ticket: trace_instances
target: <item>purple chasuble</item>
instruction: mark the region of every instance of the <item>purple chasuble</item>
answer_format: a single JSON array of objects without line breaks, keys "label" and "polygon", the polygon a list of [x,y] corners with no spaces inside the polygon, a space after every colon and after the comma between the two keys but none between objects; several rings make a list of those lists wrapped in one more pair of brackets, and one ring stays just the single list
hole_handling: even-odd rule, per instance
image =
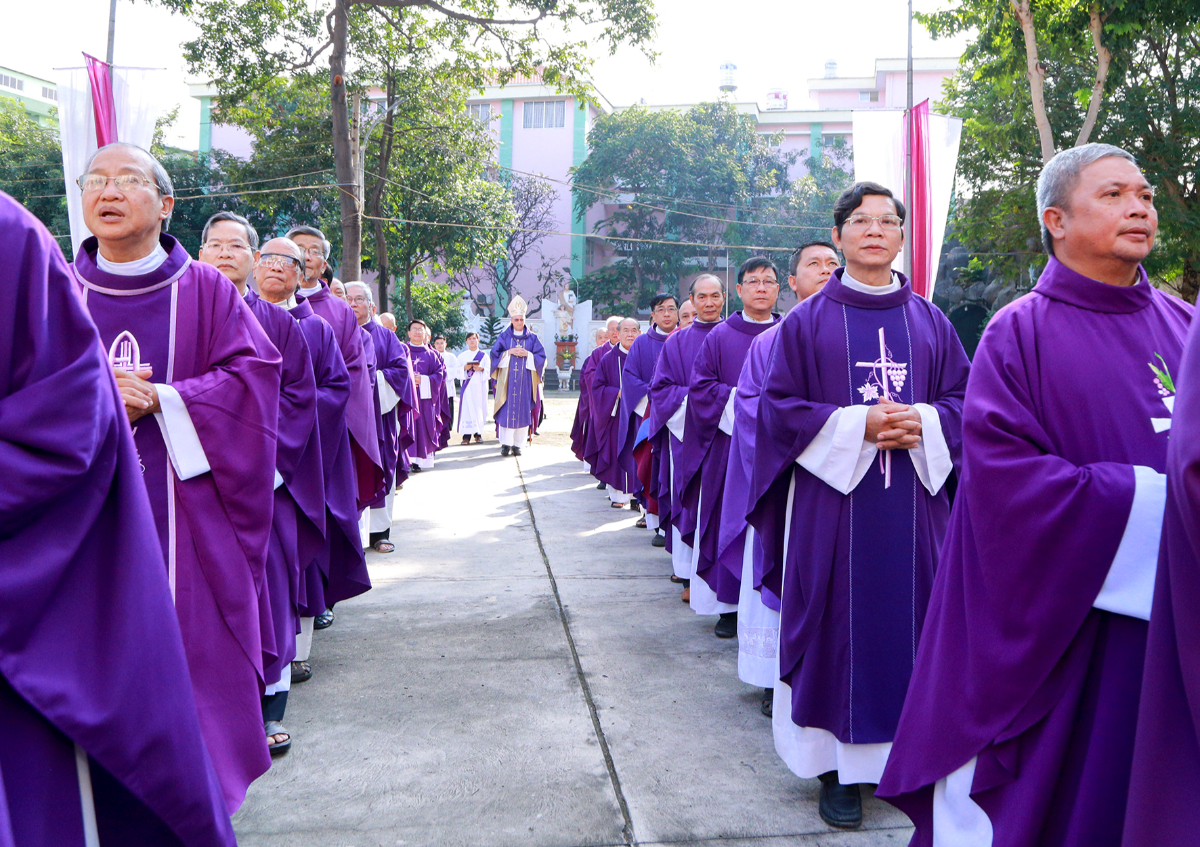
[{"label": "purple chasuble", "polygon": [[622,388],[622,372],[629,352],[617,344],[602,357],[591,384],[590,413],[591,417],[588,441],[591,450],[584,455],[596,479],[623,493],[633,493],[637,488],[636,468],[632,474],[620,460],[621,437],[622,433],[620,399]]},{"label": "purple chasuble", "polygon": [[[546,353],[538,337],[527,327],[518,335],[510,325],[499,335],[490,352],[490,359],[497,385],[494,409],[494,419],[497,426],[512,429],[536,426],[535,410],[539,400],[541,374],[546,362]],[[506,362],[502,362],[507,352],[515,348],[523,348],[530,352],[530,357],[524,358],[509,355]],[[531,357],[536,370],[536,377],[526,364]]]},{"label": "purple chasuble", "polygon": [[297,294],[297,305],[288,310],[304,334],[314,370],[318,427],[321,449],[326,534],[324,545],[315,562],[307,566],[304,575],[304,593],[297,611],[306,618],[319,615],[335,603],[365,593],[371,586],[359,533],[353,458],[346,417],[351,388],[350,378],[336,338],[330,325],[313,311],[306,298]]},{"label": "purple chasuble", "polygon": [[678,520],[683,507],[683,499],[680,495],[678,474],[681,457],[682,442],[668,429],[667,423],[678,411],[687,398],[692,371],[700,347],[706,337],[720,322],[707,323],[696,321],[688,327],[673,331],[664,343],[649,393],[650,399],[648,436],[661,457],[657,491],[653,492],[659,501],[659,514],[660,526],[666,534],[668,550],[673,547],[672,528],[678,528]]},{"label": "purple chasuble", "polygon": [[1174,404],[1167,455],[1167,496],[1153,606],[1150,622],[1123,844],[1127,847],[1192,847],[1200,830],[1200,680],[1200,540],[1195,537],[1200,506],[1200,323],[1192,323],[1176,385],[1179,390]]},{"label": "purple chasuble", "polygon": [[[639,492],[642,487],[634,451],[643,441],[647,440],[649,408],[649,392],[657,363],[668,335],[652,324],[647,332],[635,338],[625,362],[622,379],[620,422],[620,461],[623,469],[634,481]],[[651,481],[655,478],[659,457],[654,455],[651,447]],[[648,403],[640,415],[637,410],[644,398]]]},{"label": "purple chasuble", "polygon": [[[737,602],[728,599],[729,579],[740,589],[747,527],[746,516],[751,510],[749,499],[753,469],[759,401],[769,359],[781,322],[777,322],[752,340],[737,383],[737,391],[734,397],[734,429],[730,442],[717,541],[717,562],[723,571],[720,584],[725,587],[725,594],[718,590],[718,601]],[[760,590],[763,570],[762,546],[755,538],[752,556],[756,590]],[[769,590],[762,593],[764,604],[778,613],[779,601]],[[775,505],[782,509],[786,507],[786,500]]]},{"label": "purple chasuble", "polygon": [[580,386],[578,402],[571,432],[571,442],[572,452],[580,461],[584,461],[587,435],[590,424],[590,384],[600,360],[612,346],[607,340],[603,345],[595,348],[585,360],[580,370]]},{"label": "purple chasuble", "polygon": [[932,844],[931,799],[935,782],[976,759],[971,795],[992,821],[997,847],[1046,844],[1097,847],[1120,844],[1147,633],[1145,621],[1093,608],[1121,543],[1135,498],[1135,466],[1164,472],[1169,434],[1154,423],[1169,416],[1150,364],[1177,374],[1191,307],[1150,287],[1143,270],[1137,286],[1119,287],[1088,279],[1051,258],[1032,292],[1001,310],[987,326],[976,354],[963,415],[964,464],[910,689],[879,793],[907,812],[917,826],[914,844]]},{"label": "purple chasuble", "polygon": [[[919,479],[908,450],[892,450],[891,486],[887,489],[878,456],[850,494],[844,494],[795,463],[837,409],[874,403],[881,397],[871,381],[883,331],[890,360],[906,365],[905,376],[889,378],[891,395],[897,402],[929,404],[936,411],[951,460],[959,462],[961,407],[969,369],[967,357],[950,322],[933,304],[913,294],[910,283],[900,274],[901,288],[886,294],[864,293],[842,286],[840,267],[821,291],[796,306],[779,325],[760,396],[750,497],[750,522],[762,540],[764,568],[781,561],[785,577],[777,566],[764,573],[762,584],[780,598],[780,678],[792,688],[791,718],[796,726],[822,728],[849,745],[892,741],[912,668],[950,503],[944,486],[931,496]],[[795,487],[786,554],[778,504],[787,501],[789,487]]]},{"label": "purple chasuble", "polygon": [[698,352],[690,382],[680,487],[685,503],[697,502],[696,508],[683,514],[678,525],[681,536],[698,551],[696,575],[706,581],[716,594],[720,602],[737,604],[741,578],[731,579],[728,572],[715,568],[726,473],[729,465],[730,435],[719,427],[753,340],[780,321],[774,314],[770,323],[756,323],[746,320],[741,312],[736,312],[707,335]]},{"label": "purple chasuble", "polygon": [[249,289],[244,297],[262,329],[280,355],[282,362],[277,434],[276,467],[282,482],[275,488],[271,538],[268,547],[265,582],[275,651],[271,660],[264,663],[264,678],[267,685],[274,684],[295,657],[295,638],[299,624],[296,607],[302,598],[304,572],[324,548],[325,514],[322,463],[317,417],[316,386],[309,350],[302,331],[285,309],[261,298],[255,291]]},{"label": "purple chasuble", "polygon": [[414,428],[414,440],[409,452],[413,457],[424,458],[431,456],[438,450],[441,429],[442,407],[446,405],[445,382],[446,376],[445,361],[438,352],[427,345],[418,346],[408,343],[413,373],[420,374],[428,384],[429,397],[423,397],[418,388],[418,406]]},{"label": "purple chasuble", "polygon": [[367,356],[371,352],[364,345],[365,339],[353,310],[348,304],[332,294],[326,283],[322,281],[320,290],[309,294],[303,294],[313,311],[330,325],[338,342],[350,379],[351,391],[346,410],[346,425],[350,434],[356,479],[358,508],[362,509],[378,495],[383,483],[383,466],[378,451],[378,439],[370,372]]},{"label": "purple chasuble", "polygon": [[86,754],[100,843],[229,847],[236,843],[221,787],[204,743],[158,535],[123,404],[95,328],[79,302],[68,266],[47,230],[7,195],[0,194],[0,251],[6,257],[0,287],[0,433],[0,594],[6,605],[0,620],[0,845],[82,845],[84,840],[76,750]]},{"label": "purple chasuble", "polygon": [[402,448],[399,422],[411,416],[413,409],[413,391],[410,359],[406,345],[400,342],[396,334],[372,319],[364,325],[370,336],[375,353],[377,373],[376,379],[385,381],[397,398],[394,406],[384,413],[380,404],[380,391],[376,390],[376,403],[380,417],[380,452],[384,467],[384,494],[371,503],[371,508],[383,508],[385,496],[393,490],[396,480],[400,452]]},{"label": "purple chasuble", "polygon": [[281,360],[234,286],[214,267],[193,261],[174,238],[163,233],[159,239],[169,258],[156,270],[146,275],[120,276],[101,271],[96,264],[97,240],[86,239],[77,255],[73,271],[85,289],[83,294],[106,351],[123,332],[131,332],[140,348],[140,361],[155,369],[151,381],[171,385],[182,400],[210,469],[189,479],[178,479],[156,416],[145,416],[135,423],[133,431],[171,584],[204,736],[231,813],[239,807],[250,783],[269,768],[260,704],[263,666],[259,600],[271,527]]}]

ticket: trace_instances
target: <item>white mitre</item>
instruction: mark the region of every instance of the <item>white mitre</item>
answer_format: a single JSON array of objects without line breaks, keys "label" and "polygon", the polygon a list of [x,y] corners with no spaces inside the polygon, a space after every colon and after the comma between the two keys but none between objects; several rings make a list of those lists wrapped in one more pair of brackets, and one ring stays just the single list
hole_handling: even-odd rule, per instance
[{"label": "white mitre", "polygon": [[528,305],[524,299],[519,295],[514,295],[508,306],[508,313],[511,318],[516,316],[525,317],[528,312]]}]

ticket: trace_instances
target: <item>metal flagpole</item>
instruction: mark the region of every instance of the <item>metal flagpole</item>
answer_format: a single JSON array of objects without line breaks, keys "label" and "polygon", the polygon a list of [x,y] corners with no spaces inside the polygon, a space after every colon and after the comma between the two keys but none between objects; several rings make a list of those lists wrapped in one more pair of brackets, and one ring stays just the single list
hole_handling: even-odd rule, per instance
[{"label": "metal flagpole", "polygon": [[117,5],[117,0],[111,0],[106,61],[111,69],[114,59],[115,20]]},{"label": "metal flagpole", "polygon": [[905,222],[905,233],[904,270],[911,281],[913,274],[913,226],[912,222],[914,193],[913,172],[912,115],[914,105],[913,80],[913,46],[912,33],[913,17],[912,0],[908,0],[907,35],[908,39],[907,62],[907,95],[904,134],[906,155],[905,160],[905,195],[908,213]]}]

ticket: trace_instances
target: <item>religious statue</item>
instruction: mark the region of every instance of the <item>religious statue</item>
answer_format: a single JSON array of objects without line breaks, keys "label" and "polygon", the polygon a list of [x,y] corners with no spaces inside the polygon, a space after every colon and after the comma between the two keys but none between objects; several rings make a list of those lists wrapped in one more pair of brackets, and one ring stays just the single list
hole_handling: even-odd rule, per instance
[{"label": "religious statue", "polygon": [[574,315],[577,297],[568,285],[561,293],[554,313],[556,320],[556,339],[566,340],[574,334]]}]

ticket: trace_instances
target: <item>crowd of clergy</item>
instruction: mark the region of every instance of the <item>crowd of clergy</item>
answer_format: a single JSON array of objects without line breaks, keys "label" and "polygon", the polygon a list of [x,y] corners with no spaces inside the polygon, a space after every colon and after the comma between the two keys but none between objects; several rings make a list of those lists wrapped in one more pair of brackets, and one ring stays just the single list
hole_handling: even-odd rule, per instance
[{"label": "crowd of clergy", "polygon": [[[171,177],[151,154],[131,144],[110,144],[92,155],[78,181],[89,232],[70,266],[46,230],[13,199],[0,194],[0,247],[6,259],[0,282],[11,306],[0,316],[0,476],[0,593],[8,607],[0,631],[0,847],[95,845],[227,845],[235,842],[230,820],[250,786],[293,741],[283,723],[290,687],[313,678],[313,632],[333,625],[335,604],[371,589],[364,549],[389,553],[395,495],[411,473],[430,470],[456,425],[464,444],[480,442],[491,410],[507,455],[529,438],[540,407],[541,346],[523,326],[524,302],[513,300],[513,322],[488,353],[473,332],[459,358],[419,320],[411,321],[403,344],[392,314],[377,315],[370,286],[332,278],[329,242],[318,228],[300,225],[263,243],[247,218],[223,211],[207,220],[195,258],[167,230],[175,201]],[[489,382],[497,384],[495,407],[488,409]]]},{"label": "crowd of clergy", "polygon": [[1030,294],[997,312],[983,333],[973,364],[948,319],[891,267],[903,247],[905,207],[885,186],[858,182],[837,200],[830,239],[805,242],[792,254],[786,281],[800,303],[781,318],[776,309],[783,276],[768,258],[750,257],[737,271],[735,312],[720,277],[696,276],[682,308],[671,293],[654,298],[648,332],[635,320],[612,317],[584,365],[571,444],[615,509],[634,508],[693,613],[716,617],[715,636],[738,639],[738,677],[762,690],[776,751],[792,773],[820,780],[818,815],[835,828],[862,825],[862,785],[909,814],[919,847],[1152,847],[1200,843],[1200,473],[1194,431],[1200,434],[1200,338],[1187,343],[1193,307],[1151,286],[1141,263],[1152,247],[1157,223],[1152,190],[1130,153],[1093,143],[1062,152],[1041,172],[1037,200],[1048,263]]},{"label": "crowd of clergy", "polygon": [[[779,757],[798,777],[820,779],[818,814],[833,827],[861,826],[863,785],[908,814],[920,847],[1180,847],[1200,843],[1200,436],[1200,339],[1189,333],[1193,307],[1151,286],[1143,267],[1158,226],[1152,189],[1129,152],[1092,143],[1059,153],[1041,172],[1036,196],[1048,262],[1032,291],[996,313],[970,362],[950,321],[891,266],[903,247],[906,209],[887,187],[860,181],[837,199],[829,238],[799,245],[785,276],[799,303],[781,318],[777,309],[783,275],[768,258],[750,258],[737,270],[737,311],[718,276],[698,275],[682,306],[670,292],[654,297],[647,333],[634,318],[611,317],[584,365],[571,444],[615,509],[631,509],[694,613],[716,617],[715,636],[737,639],[739,679],[760,689]],[[283,723],[289,687],[312,678],[313,632],[333,625],[335,604],[370,590],[364,548],[388,554],[396,493],[412,473],[428,472],[456,429],[464,445],[481,442],[491,413],[503,456],[519,456],[541,423],[541,374],[547,359],[519,297],[509,304],[510,324],[486,350],[473,333],[457,358],[417,319],[400,342],[394,317],[377,313],[369,285],[332,280],[329,242],[317,228],[301,225],[263,243],[246,218],[224,211],[208,220],[196,258],[166,232],[174,202],[170,176],[146,150],[119,143],[99,149],[78,179],[89,237],[68,266],[51,235],[12,198],[0,195],[0,469],[0,847],[235,844],[230,820],[250,786],[293,741]]]}]

